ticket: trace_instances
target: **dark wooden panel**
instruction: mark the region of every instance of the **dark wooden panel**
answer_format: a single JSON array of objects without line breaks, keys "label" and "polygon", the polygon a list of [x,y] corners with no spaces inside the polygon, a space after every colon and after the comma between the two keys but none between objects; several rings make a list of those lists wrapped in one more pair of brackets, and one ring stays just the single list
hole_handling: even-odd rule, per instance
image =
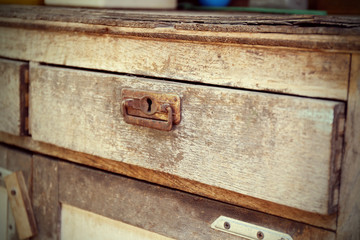
[{"label": "dark wooden panel", "polygon": [[31,154],[20,149],[13,148],[5,145],[0,144],[0,167],[4,168],[12,172],[21,171],[22,171],[24,176],[25,182],[29,192],[29,193],[31,197],[32,181],[32,158]]},{"label": "dark wooden panel", "polygon": [[227,234],[210,229],[211,224],[218,216],[223,215],[263,226],[290,234],[295,239],[334,239],[334,233],[289,220],[242,208],[166,188],[121,176],[64,162],[59,162],[59,201],[77,207],[157,233],[178,239],[239,239]]},{"label": "dark wooden panel", "polygon": [[43,239],[53,240],[58,239],[59,204],[58,199],[58,161],[54,159],[40,156],[34,155],[33,159],[34,161],[34,173],[33,171],[34,178],[33,207],[38,227],[38,235],[33,239],[45,240]]}]

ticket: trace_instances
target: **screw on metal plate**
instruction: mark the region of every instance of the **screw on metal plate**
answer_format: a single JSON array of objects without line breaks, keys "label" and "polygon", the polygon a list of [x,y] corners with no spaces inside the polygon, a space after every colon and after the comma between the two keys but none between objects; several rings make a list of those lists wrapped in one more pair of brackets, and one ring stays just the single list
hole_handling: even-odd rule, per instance
[{"label": "screw on metal plate", "polygon": [[260,231],[258,231],[257,234],[257,238],[261,240],[262,239],[264,239],[264,233]]},{"label": "screw on metal plate", "polygon": [[292,240],[291,236],[285,233],[283,233],[270,229],[238,220],[223,216],[221,216],[212,223],[211,228],[231,234],[245,238],[251,240]]}]

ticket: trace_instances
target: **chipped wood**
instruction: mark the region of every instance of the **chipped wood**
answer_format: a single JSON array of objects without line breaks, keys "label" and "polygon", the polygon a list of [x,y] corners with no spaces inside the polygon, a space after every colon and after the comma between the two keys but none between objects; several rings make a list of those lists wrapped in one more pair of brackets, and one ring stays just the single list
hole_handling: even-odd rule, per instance
[{"label": "chipped wood", "polygon": [[56,21],[103,25],[106,26],[118,26],[138,28],[167,28],[172,27],[178,29],[184,29],[196,31],[229,32],[246,32],[300,34],[322,34],[345,35],[360,35],[360,21],[358,17],[345,16],[321,16],[299,15],[252,14],[231,12],[232,13],[220,12],[156,11],[131,11],[102,9],[67,8],[35,6],[7,6],[0,9],[0,16],[8,18],[16,18],[31,21],[37,20]]}]

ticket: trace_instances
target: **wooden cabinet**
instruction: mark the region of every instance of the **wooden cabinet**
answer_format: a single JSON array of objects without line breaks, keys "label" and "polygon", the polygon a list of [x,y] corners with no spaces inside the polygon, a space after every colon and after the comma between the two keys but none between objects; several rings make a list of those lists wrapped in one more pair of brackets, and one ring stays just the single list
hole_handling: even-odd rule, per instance
[{"label": "wooden cabinet", "polygon": [[[18,125],[17,131],[7,131],[8,127],[0,129],[0,139],[5,148],[14,145],[16,151],[27,150],[32,156],[32,194],[35,216],[39,227],[37,239],[67,237],[71,232],[99,222],[102,230],[119,234],[126,230],[132,236],[184,239],[239,239],[239,237],[212,229],[211,224],[220,216],[226,216],[288,234],[292,239],[358,239],[360,186],[357,177],[360,171],[358,150],[360,143],[359,111],[360,21],[354,18],[343,18],[292,16],[251,16],[215,14],[216,16],[178,12],[137,12],[47,7],[7,6],[0,10],[0,57],[25,61],[1,60],[6,71],[20,72],[16,85],[21,90],[13,93],[5,87],[0,93],[12,94],[25,101],[16,105],[18,118],[7,122]],[[169,94],[178,97],[180,113],[177,122],[167,131],[130,124],[124,120],[124,89],[140,92],[154,92],[159,96]],[[163,113],[147,113],[139,108],[125,113],[162,124],[173,114],[165,109],[163,100],[151,99],[148,112],[152,105]],[[90,219],[85,225],[71,225],[71,219]],[[6,119],[13,115],[4,110],[1,116]],[[25,81],[21,69],[26,69],[29,74]],[[2,85],[9,81],[5,77],[1,77]],[[256,26],[247,25],[251,20]]]}]

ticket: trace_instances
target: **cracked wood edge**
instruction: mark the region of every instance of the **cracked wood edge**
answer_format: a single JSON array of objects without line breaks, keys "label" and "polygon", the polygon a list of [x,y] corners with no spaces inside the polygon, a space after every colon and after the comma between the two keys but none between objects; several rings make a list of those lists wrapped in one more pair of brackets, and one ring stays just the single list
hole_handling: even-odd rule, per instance
[{"label": "cracked wood edge", "polygon": [[111,35],[116,36],[145,38],[169,41],[187,41],[209,43],[216,43],[237,44],[259,46],[295,48],[319,51],[319,50],[332,52],[337,51],[341,52],[358,51],[360,50],[359,36],[355,35],[344,35],[334,34],[336,35],[316,34],[312,33],[306,34],[292,34],[273,32],[268,33],[239,31],[221,31],[217,30],[218,25],[207,30],[202,29],[196,30],[181,28],[176,28],[172,25],[160,24],[151,28],[143,27],[104,25],[100,23],[86,22],[88,23],[76,22],[65,22],[49,20],[35,19],[31,20],[27,19],[12,18],[8,18],[0,16],[0,26],[5,27],[10,27],[26,29],[34,29],[51,31],[55,32],[64,31],[100,35]]},{"label": "cracked wood edge", "polygon": [[34,141],[31,137],[25,137],[14,136],[0,131],[0,142],[17,146],[35,152],[67,160],[73,162],[112,172],[147,181],[207,197],[224,202],[264,212],[270,214],[290,219],[331,230],[336,230],[336,213],[328,216],[306,212],[293,208],[288,207],[236,193],[234,192],[211,186],[172,175],[153,170],[146,169],[141,167],[128,164],[87,154],[74,151],[38,141]]},{"label": "cracked wood edge", "polygon": [[305,34],[313,33],[317,34],[352,35],[359,34],[360,18],[353,17],[333,16],[286,15],[262,14],[257,14],[214,12],[164,11],[140,11],[97,9],[47,7],[39,6],[7,6],[0,9],[0,16],[11,18],[17,18],[27,20],[39,20],[73,22],[83,23],[100,24],[108,26],[127,26],[137,28],[173,27],[179,29],[199,30],[204,31],[208,30],[215,31],[232,32],[236,31],[263,32],[267,33],[272,32],[288,33],[292,34],[296,33]]}]

